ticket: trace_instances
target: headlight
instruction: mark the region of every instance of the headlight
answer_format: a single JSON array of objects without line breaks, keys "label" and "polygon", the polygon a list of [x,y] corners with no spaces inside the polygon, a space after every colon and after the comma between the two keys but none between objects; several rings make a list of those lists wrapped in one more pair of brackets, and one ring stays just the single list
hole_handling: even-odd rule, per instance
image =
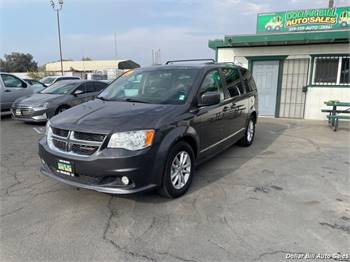
[{"label": "headlight", "polygon": [[112,148],[121,148],[129,150],[139,150],[151,146],[153,141],[154,135],[154,130],[140,130],[136,131],[120,132],[112,134],[107,147]]},{"label": "headlight", "polygon": [[45,131],[45,135],[49,134],[48,133],[48,129],[50,128],[50,122],[49,119],[46,123]]},{"label": "headlight", "polygon": [[47,143],[51,149],[53,147],[52,136],[52,129],[50,125],[50,121],[48,120],[46,124],[46,129],[45,131]]},{"label": "headlight", "polygon": [[38,111],[47,109],[48,105],[48,102],[46,102],[46,103],[34,106],[31,108],[35,111]]}]

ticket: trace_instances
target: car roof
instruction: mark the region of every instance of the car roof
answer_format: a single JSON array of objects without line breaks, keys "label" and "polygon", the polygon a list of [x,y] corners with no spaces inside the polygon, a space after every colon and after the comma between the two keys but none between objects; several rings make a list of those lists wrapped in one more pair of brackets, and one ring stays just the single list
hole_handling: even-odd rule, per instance
[{"label": "car roof", "polygon": [[220,67],[225,67],[229,66],[230,67],[241,68],[241,66],[237,65],[236,64],[227,62],[228,63],[215,63],[212,62],[208,63],[185,63],[173,64],[157,65],[148,67],[140,68],[142,71],[142,69],[147,70],[168,69],[212,69]]},{"label": "car roof", "polygon": [[56,84],[62,84],[77,83],[84,82],[84,80],[76,79],[66,79],[68,80],[63,80],[53,83]]}]

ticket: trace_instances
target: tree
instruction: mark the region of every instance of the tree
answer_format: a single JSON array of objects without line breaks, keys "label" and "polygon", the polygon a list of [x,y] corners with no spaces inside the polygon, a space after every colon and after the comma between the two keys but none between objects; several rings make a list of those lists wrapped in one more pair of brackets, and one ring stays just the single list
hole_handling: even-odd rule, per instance
[{"label": "tree", "polygon": [[0,59],[0,71],[9,72],[19,72],[36,71],[38,68],[37,62],[33,60],[33,56],[29,53],[25,54],[23,53],[13,52],[10,54],[5,54],[4,57],[6,59]]},{"label": "tree", "polygon": [[89,57],[82,57],[82,61],[90,61],[93,60]]}]

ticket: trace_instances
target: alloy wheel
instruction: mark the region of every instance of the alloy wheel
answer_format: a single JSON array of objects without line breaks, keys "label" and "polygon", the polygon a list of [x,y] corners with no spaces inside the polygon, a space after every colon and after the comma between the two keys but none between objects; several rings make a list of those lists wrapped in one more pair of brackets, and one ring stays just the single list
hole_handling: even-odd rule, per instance
[{"label": "alloy wheel", "polygon": [[249,122],[247,132],[247,141],[250,142],[252,141],[254,134],[254,124],[253,120],[249,120]]},{"label": "alloy wheel", "polygon": [[171,182],[174,188],[178,190],[183,188],[187,183],[189,179],[191,172],[191,166],[192,164],[190,155],[185,151],[180,151],[174,158],[172,162],[171,169],[171,175],[170,173]]}]

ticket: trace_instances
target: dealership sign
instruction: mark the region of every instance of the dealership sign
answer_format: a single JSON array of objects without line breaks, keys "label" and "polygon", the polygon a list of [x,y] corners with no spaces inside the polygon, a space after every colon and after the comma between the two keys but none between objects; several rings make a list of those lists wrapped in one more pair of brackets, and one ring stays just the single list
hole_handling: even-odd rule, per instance
[{"label": "dealership sign", "polygon": [[350,29],[350,7],[340,7],[338,8],[330,8],[312,9],[280,12],[266,13],[258,14],[257,21],[257,33],[267,33],[290,32],[306,31],[325,30],[329,30]]}]

